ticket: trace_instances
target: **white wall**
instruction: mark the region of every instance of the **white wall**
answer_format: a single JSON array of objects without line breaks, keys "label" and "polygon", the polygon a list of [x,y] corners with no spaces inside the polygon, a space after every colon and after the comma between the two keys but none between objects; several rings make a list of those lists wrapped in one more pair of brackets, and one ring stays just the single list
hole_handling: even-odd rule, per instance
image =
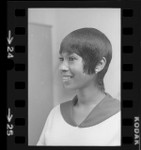
[{"label": "white wall", "polygon": [[53,92],[52,65],[52,58],[51,47],[52,49],[51,42],[51,26],[35,24],[36,23],[29,23],[28,28],[29,30],[28,35],[29,33],[28,40],[29,44],[28,45],[28,93],[28,127],[29,131],[28,133],[29,145],[37,144],[38,139],[41,131],[45,122],[46,118],[53,106]]},{"label": "white wall", "polygon": [[55,64],[56,60],[55,61],[56,57],[54,57],[56,54],[56,48],[57,50],[56,43],[57,43],[56,40],[57,37],[56,36],[57,30],[56,32],[57,24],[57,17],[55,9],[47,8],[49,9],[45,9],[41,8],[43,9],[29,9],[28,14],[28,23],[34,23],[44,25],[48,25],[52,27],[51,33],[52,41],[51,40],[52,44],[52,62],[53,66],[52,70],[54,71],[54,70],[56,63]]}]

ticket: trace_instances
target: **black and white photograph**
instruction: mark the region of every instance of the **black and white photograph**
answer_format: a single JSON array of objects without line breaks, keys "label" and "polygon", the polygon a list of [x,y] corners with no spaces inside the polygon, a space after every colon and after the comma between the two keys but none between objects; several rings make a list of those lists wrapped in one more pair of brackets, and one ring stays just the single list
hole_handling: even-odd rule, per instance
[{"label": "black and white photograph", "polygon": [[121,12],[120,8],[28,8],[28,145],[31,146],[121,146],[121,65]]}]

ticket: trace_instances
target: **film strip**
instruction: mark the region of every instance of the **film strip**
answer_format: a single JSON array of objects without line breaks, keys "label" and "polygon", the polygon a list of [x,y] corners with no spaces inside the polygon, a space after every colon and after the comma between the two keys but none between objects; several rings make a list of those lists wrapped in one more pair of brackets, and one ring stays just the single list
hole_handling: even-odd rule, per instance
[{"label": "film strip", "polygon": [[109,8],[121,8],[121,79],[121,94],[122,126],[122,130],[121,134],[122,136],[121,143],[121,147],[86,147],[92,149],[103,149],[130,150],[140,150],[140,115],[139,113],[141,96],[140,86],[141,82],[140,77],[140,60],[141,54],[140,50],[141,26],[141,3],[138,1],[129,1],[125,2],[121,1],[113,1],[115,2],[107,1],[82,2],[77,2],[16,2],[8,2],[7,9],[8,9],[7,18],[7,63],[8,61],[7,68],[7,125],[6,123],[7,131],[6,130],[7,138],[7,150],[13,149],[17,150],[18,149],[24,150],[31,149],[45,149],[45,147],[28,146],[28,25],[28,8],[36,8],[40,7],[45,8],[61,8],[59,7],[67,8],[71,7],[73,8],[77,7],[81,8],[98,8],[102,7]]}]

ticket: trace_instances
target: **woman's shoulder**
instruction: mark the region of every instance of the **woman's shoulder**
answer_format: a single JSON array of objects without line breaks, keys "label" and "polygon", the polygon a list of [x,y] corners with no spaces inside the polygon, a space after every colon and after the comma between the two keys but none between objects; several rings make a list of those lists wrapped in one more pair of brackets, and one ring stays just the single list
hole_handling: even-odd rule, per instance
[{"label": "woman's shoulder", "polygon": [[54,106],[51,110],[49,114],[49,116],[54,116],[56,114],[62,114],[62,112],[67,112],[65,111],[69,110],[70,106],[71,106],[72,102],[74,99],[73,100],[69,100],[56,105],[57,106]]},{"label": "woman's shoulder", "polygon": [[64,115],[68,114],[69,115],[73,104],[74,105],[77,101],[77,96],[76,96],[70,100],[64,102],[60,104],[60,110],[62,114],[64,116],[63,114],[66,114]]},{"label": "woman's shoulder", "polygon": [[120,100],[119,100],[116,98],[115,98],[108,93],[106,93],[106,95],[103,101],[102,102],[101,104],[100,102],[100,106],[104,106],[106,108],[117,111],[118,113],[120,110]]},{"label": "woman's shoulder", "polygon": [[58,104],[52,108],[50,112],[50,115],[52,115],[59,111],[60,107],[60,104]]}]

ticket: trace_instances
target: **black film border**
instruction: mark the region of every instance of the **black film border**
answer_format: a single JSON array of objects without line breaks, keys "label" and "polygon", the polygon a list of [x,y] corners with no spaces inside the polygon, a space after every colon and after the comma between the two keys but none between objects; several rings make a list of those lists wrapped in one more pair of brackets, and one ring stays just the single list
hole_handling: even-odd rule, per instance
[{"label": "black film border", "polygon": [[[9,42],[7,39],[7,55],[9,55],[9,58],[7,58],[7,103],[8,117],[10,121],[7,122],[7,134],[14,134],[7,137],[7,149],[19,149],[23,150],[32,149],[46,149],[39,147],[28,146],[28,8],[36,8],[40,7],[45,8],[55,7],[54,8],[65,7],[70,8],[68,7],[76,8],[74,7],[82,8],[99,8],[103,7],[110,8],[121,8],[121,95],[122,123],[122,137],[121,141],[122,143],[121,147],[96,147],[94,149],[112,149],[121,150],[139,149],[139,147],[135,145],[135,117],[139,117],[139,108],[140,104],[139,100],[141,99],[140,94],[140,70],[139,68],[141,52],[140,51],[140,39],[141,35],[140,30],[141,23],[140,19],[141,15],[141,9],[139,6],[140,2],[124,2],[120,1],[110,2],[94,2],[90,1],[86,3],[86,2],[56,2],[8,2],[7,9],[8,7],[7,18],[7,37],[9,38]],[[91,149],[95,147],[89,147],[88,147],[86,148]]]}]

